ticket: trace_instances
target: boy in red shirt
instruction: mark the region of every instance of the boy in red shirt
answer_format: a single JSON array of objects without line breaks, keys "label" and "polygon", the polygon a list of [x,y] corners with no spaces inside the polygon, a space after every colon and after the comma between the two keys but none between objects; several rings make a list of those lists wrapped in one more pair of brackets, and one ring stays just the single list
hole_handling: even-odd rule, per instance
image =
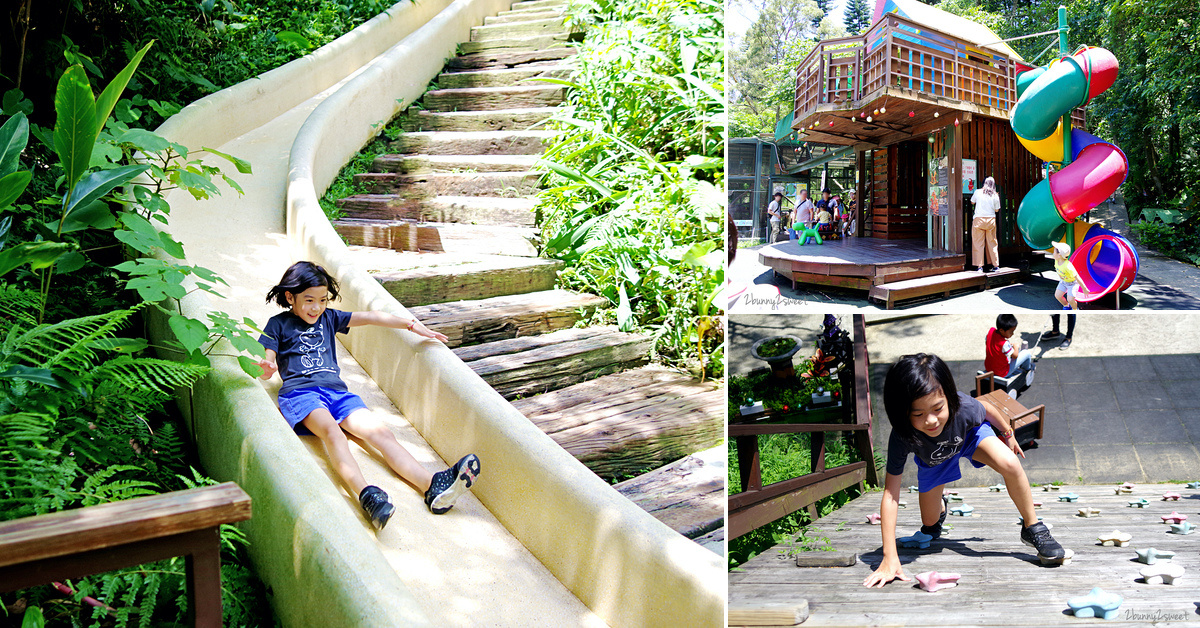
[{"label": "boy in red shirt", "polygon": [[1010,373],[1018,371],[1022,373],[1024,382],[1013,389],[1015,391],[1029,386],[1033,384],[1035,366],[1032,354],[1022,342],[1022,350],[1018,350],[1011,341],[1018,323],[1016,317],[1011,314],[999,314],[996,320],[996,326],[989,330],[986,343],[985,369],[994,372],[997,377],[1008,377]]}]

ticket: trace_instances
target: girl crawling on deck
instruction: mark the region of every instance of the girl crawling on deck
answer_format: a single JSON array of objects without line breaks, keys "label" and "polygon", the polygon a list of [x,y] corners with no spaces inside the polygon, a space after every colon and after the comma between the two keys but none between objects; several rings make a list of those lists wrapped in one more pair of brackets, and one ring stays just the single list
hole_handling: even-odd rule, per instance
[{"label": "girl crawling on deck", "polygon": [[299,435],[315,434],[322,442],[333,467],[377,528],[382,530],[395,510],[388,496],[381,488],[367,484],[350,450],[343,430],[368,442],[380,451],[388,465],[405,481],[424,494],[425,505],[436,515],[449,511],[456,500],[472,486],[480,471],[480,460],[473,454],[466,455],[452,467],[432,475],[402,446],[385,424],[371,414],[360,397],[350,392],[341,378],[335,354],[334,333],[349,333],[350,326],[373,325],[406,329],[423,337],[445,342],[446,335],[430,330],[415,319],[406,319],[382,311],[346,312],[326,307],[339,294],[336,280],[320,266],[304,261],[292,265],[265,298],[288,310],[269,319],[259,340],[266,350],[266,359],[258,363],[263,369],[262,379],[270,379],[277,371],[284,382],[277,397],[282,416]]},{"label": "girl crawling on deck", "polygon": [[895,530],[902,473],[908,453],[914,453],[917,469],[922,532],[936,539],[940,537],[949,501],[943,494],[943,485],[960,479],[959,458],[966,458],[976,467],[990,466],[1004,478],[1008,493],[1023,518],[1020,534],[1022,542],[1036,548],[1042,562],[1056,562],[1064,559],[1065,551],[1052,537],[1046,525],[1036,519],[1029,482],[1017,456],[1025,457],[1007,422],[996,410],[957,390],[948,366],[936,355],[918,354],[902,357],[887,373],[884,388],[884,405],[892,430],[889,442],[885,486],[880,509],[883,557],[881,564],[863,583],[868,587],[881,587],[894,579],[911,580],[903,571],[898,555]]}]

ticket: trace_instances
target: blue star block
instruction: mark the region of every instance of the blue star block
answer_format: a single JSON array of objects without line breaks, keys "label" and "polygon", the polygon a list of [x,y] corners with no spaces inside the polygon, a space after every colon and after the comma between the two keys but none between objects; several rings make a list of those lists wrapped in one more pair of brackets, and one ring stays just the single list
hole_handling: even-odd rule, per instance
[{"label": "blue star block", "polygon": [[910,536],[898,538],[897,541],[901,547],[908,548],[928,548],[933,537],[919,531]]},{"label": "blue star block", "polygon": [[973,512],[974,508],[972,506],[965,504],[958,505],[951,508],[950,513],[953,515],[964,516],[968,516]]},{"label": "blue star block", "polygon": [[1143,550],[1137,550],[1138,561],[1150,565],[1155,564],[1159,558],[1168,560],[1174,557],[1175,552],[1166,550],[1158,550],[1155,548],[1151,547]]},{"label": "blue star block", "polygon": [[1059,496],[1058,500],[1061,502],[1074,502],[1078,500],[1079,496],[1073,492],[1065,495]]},{"label": "blue star block", "polygon": [[1072,610],[1075,617],[1101,617],[1105,619],[1113,619],[1118,615],[1117,610],[1123,602],[1123,598],[1119,595],[1105,592],[1097,586],[1086,595],[1069,599],[1067,604]]}]

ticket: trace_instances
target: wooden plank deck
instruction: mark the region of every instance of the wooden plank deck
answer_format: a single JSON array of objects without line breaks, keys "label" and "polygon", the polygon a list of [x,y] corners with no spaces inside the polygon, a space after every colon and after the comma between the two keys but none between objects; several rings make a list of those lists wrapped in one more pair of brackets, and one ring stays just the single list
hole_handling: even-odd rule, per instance
[{"label": "wooden plank deck", "polygon": [[[882,589],[865,589],[861,584],[882,559],[880,527],[866,523],[867,515],[878,511],[881,495],[877,491],[857,499],[811,526],[808,537],[824,537],[835,551],[796,552],[805,555],[859,557],[852,567],[797,568],[794,556],[786,556],[788,543],[770,549],[729,574],[730,608],[774,601],[783,602],[807,599],[810,616],[803,626],[1025,625],[1044,626],[1100,622],[1109,627],[1123,620],[1150,626],[1149,616],[1173,626],[1200,624],[1200,598],[1195,585],[1200,576],[1200,535],[1173,535],[1159,517],[1177,511],[1199,520],[1200,492],[1179,484],[1137,485],[1132,494],[1115,495],[1115,485],[1065,486],[1056,493],[1033,488],[1034,500],[1045,504],[1038,510],[1059,542],[1076,553],[1070,565],[1047,567],[1037,561],[1034,550],[1020,542],[1016,510],[1007,494],[978,487],[955,489],[975,509],[972,517],[947,516],[947,522],[955,526],[927,549],[899,549],[900,558],[907,576],[928,571],[961,573],[958,587],[930,594],[907,582],[894,581]],[[1148,585],[1138,581],[1141,565],[1134,551],[1149,547],[1177,552],[1173,562],[1187,569],[1183,581],[1174,585]],[[1116,621],[1076,618],[1068,614],[1067,599],[1088,593],[1094,586],[1125,597]],[[908,506],[899,511],[897,536],[907,536],[920,528],[917,494],[901,493]],[[1132,534],[1133,540],[1128,547],[1101,547],[1095,537],[1115,529]],[[1100,508],[1100,516],[1085,519],[1075,515],[1083,507]],[[1081,496],[1076,503],[1057,502],[1057,495],[1071,491]],[[1151,504],[1145,509],[1128,508],[1128,501],[1145,497]],[[1169,490],[1183,495],[1180,501],[1161,501],[1161,495]]]},{"label": "wooden plank deck", "polygon": [[759,261],[795,283],[799,282],[864,290],[880,284],[961,271],[966,261],[966,255],[945,251],[938,251],[926,248],[924,240],[886,240],[878,238],[847,238],[842,240],[828,241],[821,245],[810,244],[802,246],[796,241],[783,242],[759,249]]}]

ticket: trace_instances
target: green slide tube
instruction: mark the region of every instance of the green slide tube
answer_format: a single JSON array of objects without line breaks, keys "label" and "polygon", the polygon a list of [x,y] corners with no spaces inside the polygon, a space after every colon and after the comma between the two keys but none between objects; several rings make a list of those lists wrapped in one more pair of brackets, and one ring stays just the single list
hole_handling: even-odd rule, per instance
[{"label": "green slide tube", "polygon": [[1063,112],[1071,111],[1086,100],[1088,89],[1087,76],[1078,63],[1069,57],[1053,64],[1040,79],[1027,87],[1012,112],[1012,126],[1015,133],[1022,138],[1035,141],[1047,138],[1055,131]]},{"label": "green slide tube", "polygon": [[1051,192],[1050,179],[1046,178],[1036,185],[1022,200],[1018,210],[1018,226],[1027,244],[1034,250],[1049,249],[1053,242],[1061,238],[1065,232],[1067,224],[1058,212]]}]

